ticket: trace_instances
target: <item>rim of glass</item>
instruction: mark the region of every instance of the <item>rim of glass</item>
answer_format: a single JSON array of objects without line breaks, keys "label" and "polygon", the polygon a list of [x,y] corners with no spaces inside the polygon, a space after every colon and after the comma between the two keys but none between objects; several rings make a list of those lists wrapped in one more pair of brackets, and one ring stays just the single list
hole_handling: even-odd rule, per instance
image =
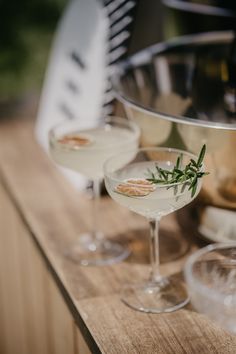
[{"label": "rim of glass", "polygon": [[[188,157],[193,159],[197,159],[197,156],[187,151],[174,148],[166,147],[144,147],[146,148],[131,149],[124,151],[121,152],[117,154],[113,155],[106,160],[103,166],[104,176],[107,176],[117,183],[121,183],[125,181],[124,180],[118,179],[112,176],[111,177],[111,172],[108,171],[108,166],[110,162],[111,161],[116,157],[120,155],[122,155],[130,153],[136,153],[150,151],[158,152],[158,151],[162,152],[177,153],[180,155],[182,154],[188,156]],[[165,188],[172,187],[185,184],[190,182],[187,179],[186,181],[168,184],[155,184],[156,188]],[[140,188],[140,184],[130,183],[130,186],[139,186]],[[201,172],[202,171],[204,170],[204,164],[202,164]]]},{"label": "rim of glass", "polygon": [[[235,247],[236,249],[236,241],[230,241],[232,242],[223,243],[219,243],[211,244],[200,249],[196,251],[191,255],[189,257],[186,262],[184,266],[184,273],[188,284],[189,281],[194,284],[195,288],[197,286],[198,289],[207,296],[207,294],[211,294],[211,296],[219,300],[224,300],[227,295],[224,294],[218,290],[213,289],[207,286],[197,279],[193,274],[193,266],[198,259],[205,254],[209,253],[213,251],[221,249],[225,249]],[[236,297],[236,294],[233,294],[233,297]]]},{"label": "rim of glass", "polygon": [[[139,139],[141,134],[141,130],[139,126],[132,120],[128,118],[124,118],[116,116],[107,116],[105,120],[103,121],[99,121],[98,124],[89,128],[83,127],[85,128],[80,128],[79,126],[78,133],[91,128],[91,129],[104,126],[109,125],[109,123],[114,121],[115,122],[125,124],[127,128],[131,128],[133,130],[134,134],[132,134],[130,138],[126,140],[121,140],[121,142],[116,144],[115,145],[115,146],[119,146],[125,144],[123,143],[134,141]],[[71,122],[71,125],[75,124],[76,126],[76,121],[63,120],[58,123],[50,128],[48,132],[49,141],[56,142],[57,140],[56,136],[55,135],[55,131],[56,129],[61,127],[65,124],[70,124]],[[97,147],[89,146],[89,150],[103,150],[108,148],[114,146],[114,143],[109,144],[104,147]],[[85,146],[81,146],[80,145],[79,150],[85,150],[88,148]],[[73,149],[70,151],[78,151],[78,149],[74,150]]]}]

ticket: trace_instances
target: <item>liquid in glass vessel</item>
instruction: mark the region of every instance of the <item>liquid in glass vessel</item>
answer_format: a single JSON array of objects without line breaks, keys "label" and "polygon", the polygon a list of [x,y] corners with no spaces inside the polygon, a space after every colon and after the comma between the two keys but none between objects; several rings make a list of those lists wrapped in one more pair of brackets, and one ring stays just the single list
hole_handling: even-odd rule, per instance
[{"label": "liquid in glass vessel", "polygon": [[119,243],[105,239],[103,234],[99,229],[98,223],[99,219],[99,209],[100,189],[101,181],[103,177],[103,164],[106,159],[114,153],[118,153],[128,148],[136,149],[138,147],[140,131],[136,124],[124,118],[112,117],[107,117],[106,121],[98,124],[97,126],[87,129],[81,129],[80,124],[76,121],[65,121],[52,128],[49,133],[49,143],[51,156],[55,162],[62,166],[79,173],[91,180],[93,185],[92,229],[85,234],[80,235],[67,254],[82,265],[102,265],[111,264],[122,260],[129,255],[129,249]]},{"label": "liquid in glass vessel", "polygon": [[185,305],[189,300],[185,285],[183,281],[161,275],[159,264],[159,249],[158,228],[161,217],[169,214],[183,207],[192,201],[199,193],[201,186],[201,179],[197,180],[194,193],[190,186],[191,182],[188,180],[172,184],[155,184],[149,181],[148,177],[152,176],[153,171],[160,169],[167,171],[171,171],[176,164],[177,159],[181,156],[181,165],[179,168],[184,169],[191,159],[196,159],[196,156],[184,151],[168,148],[143,148],[136,151],[127,151],[113,156],[106,161],[104,166],[105,184],[108,192],[115,201],[136,213],[142,215],[148,219],[150,226],[150,250],[151,272],[149,279],[141,284],[129,284],[124,286],[121,297],[123,302],[132,308],[140,311],[154,313],[170,312],[178,309]]}]

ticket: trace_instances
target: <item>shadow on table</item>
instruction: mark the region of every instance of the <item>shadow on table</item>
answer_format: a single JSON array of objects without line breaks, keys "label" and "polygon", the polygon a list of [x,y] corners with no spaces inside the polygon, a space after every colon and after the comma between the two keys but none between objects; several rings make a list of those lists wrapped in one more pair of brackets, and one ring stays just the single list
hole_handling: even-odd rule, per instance
[{"label": "shadow on table", "polygon": [[[160,246],[160,259],[161,263],[166,263],[177,260],[185,255],[190,249],[191,244],[184,233],[180,230],[172,231],[161,227],[159,232]],[[149,256],[149,229],[135,229],[126,231],[125,234],[118,234],[112,239],[116,239],[123,243],[128,243],[130,248],[132,252],[130,256],[126,261],[130,263],[146,264],[150,264]]]}]

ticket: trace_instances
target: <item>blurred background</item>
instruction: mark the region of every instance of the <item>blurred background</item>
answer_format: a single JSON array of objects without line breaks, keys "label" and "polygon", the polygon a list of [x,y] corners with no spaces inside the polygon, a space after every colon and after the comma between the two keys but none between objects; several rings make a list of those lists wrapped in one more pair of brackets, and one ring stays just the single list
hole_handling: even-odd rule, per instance
[{"label": "blurred background", "polygon": [[[11,1],[3,0],[0,4],[0,106],[0,113],[3,114],[4,108],[9,108],[9,104],[17,103],[19,100],[23,100],[30,96],[39,94],[42,85],[45,71],[54,34],[59,20],[69,0],[23,0],[20,2],[16,0]],[[138,19],[142,21],[148,17],[154,24],[143,31],[143,26],[136,26],[134,36],[139,41],[133,41],[129,52],[133,52],[155,42],[161,38],[161,27],[157,18],[160,14],[160,10],[161,6],[160,1],[150,0],[146,1],[140,1],[140,9]]]},{"label": "blurred background", "polygon": [[21,104],[33,99],[38,96],[41,88],[50,48],[54,32],[58,21],[66,4],[66,0],[25,0],[19,1],[15,0],[11,1],[4,0],[0,2],[0,101],[0,116],[9,114]]},{"label": "blurred background", "polygon": [[[0,6],[0,116],[10,114],[16,107],[38,96],[41,89],[51,46],[58,22],[69,0],[31,0],[13,1],[2,0]],[[129,42],[127,54],[128,55],[157,42],[184,34],[214,30],[230,29],[235,26],[234,19],[231,15],[231,10],[235,11],[236,1],[206,0],[191,0],[187,1],[173,0],[137,0],[134,15],[134,21]],[[106,6],[113,1],[104,0]]]}]

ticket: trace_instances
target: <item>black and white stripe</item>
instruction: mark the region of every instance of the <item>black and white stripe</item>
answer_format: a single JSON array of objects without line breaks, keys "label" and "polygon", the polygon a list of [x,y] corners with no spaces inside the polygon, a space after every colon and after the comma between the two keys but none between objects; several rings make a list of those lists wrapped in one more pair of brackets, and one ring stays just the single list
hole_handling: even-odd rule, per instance
[{"label": "black and white stripe", "polygon": [[134,21],[135,15],[135,11],[137,7],[138,0],[104,0],[104,8],[109,19],[110,24],[109,28],[108,41],[107,66],[107,82],[104,100],[104,108],[103,112],[104,116],[108,115],[113,113],[113,105],[114,97],[110,80],[113,65],[117,63],[120,60],[124,58],[127,53],[131,37],[132,31],[132,25]]}]

